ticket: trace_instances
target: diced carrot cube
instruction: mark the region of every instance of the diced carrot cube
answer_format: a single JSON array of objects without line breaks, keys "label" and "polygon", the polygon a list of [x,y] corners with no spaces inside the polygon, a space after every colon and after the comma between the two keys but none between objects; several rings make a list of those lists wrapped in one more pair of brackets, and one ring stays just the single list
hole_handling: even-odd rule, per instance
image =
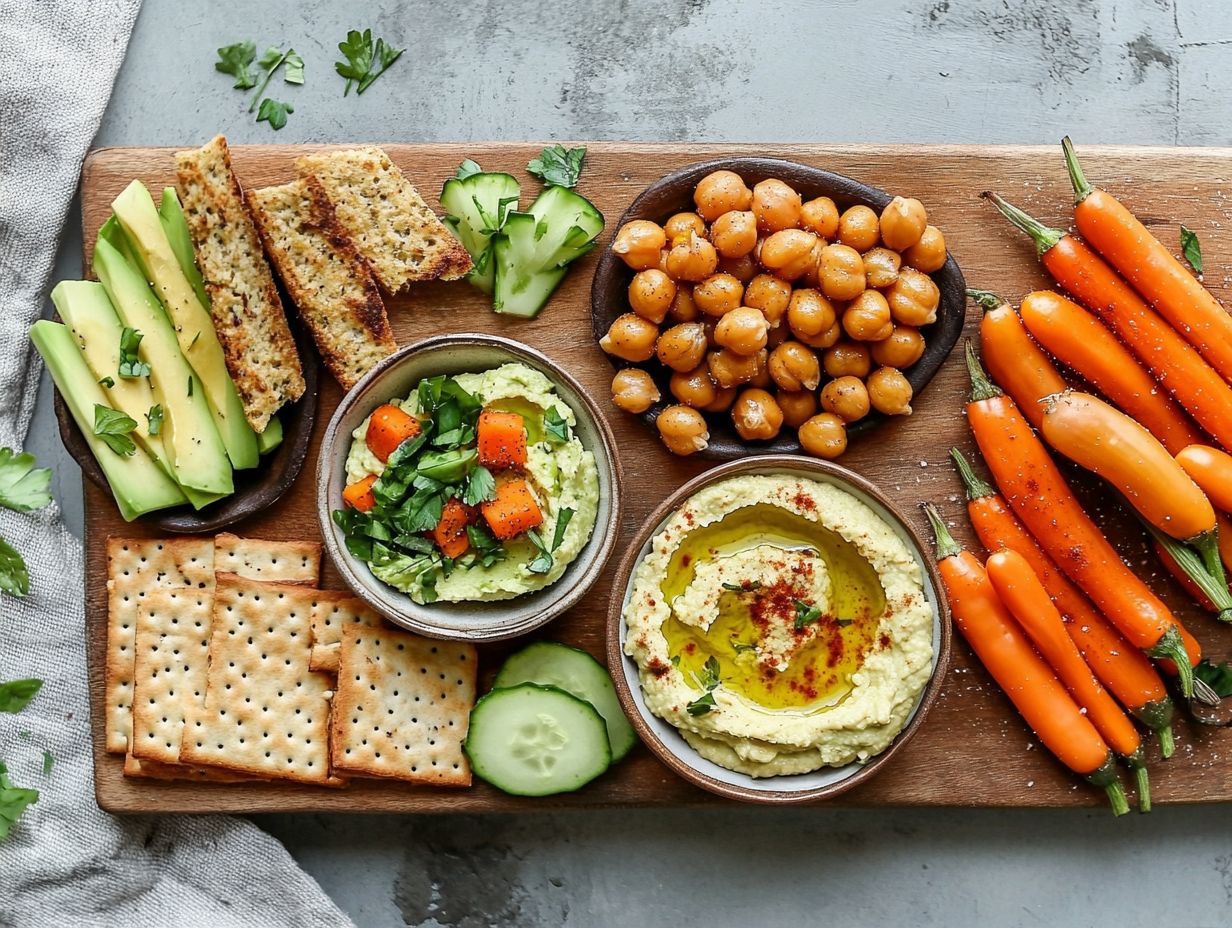
[{"label": "diced carrot cube", "polygon": [[522,416],[516,413],[485,409],[480,414],[477,427],[478,456],[480,464],[492,469],[523,468],[527,462],[527,434]]},{"label": "diced carrot cube", "polygon": [[402,442],[419,434],[421,429],[417,419],[396,406],[387,403],[377,408],[371,415],[365,437],[366,445],[380,461],[385,463]]},{"label": "diced carrot cube", "polygon": [[469,540],[466,527],[473,522],[475,517],[474,510],[455,498],[450,498],[444,506],[441,517],[433,532],[433,537],[443,556],[453,559],[460,557],[469,549]]},{"label": "diced carrot cube", "polygon": [[370,474],[360,480],[344,488],[343,499],[345,504],[361,512],[369,512],[376,504],[372,489],[379,476],[375,474]]},{"label": "diced carrot cube", "polygon": [[542,512],[526,480],[520,477],[497,482],[495,499],[481,504],[481,511],[493,535],[499,540],[509,540],[540,525],[543,520]]}]

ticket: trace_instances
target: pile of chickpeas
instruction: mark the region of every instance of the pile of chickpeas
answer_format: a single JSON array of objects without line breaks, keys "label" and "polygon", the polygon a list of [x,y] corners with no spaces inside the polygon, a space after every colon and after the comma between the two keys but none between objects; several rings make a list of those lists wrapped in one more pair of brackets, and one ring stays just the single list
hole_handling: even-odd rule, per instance
[{"label": "pile of chickpeas", "polygon": [[[919,200],[896,196],[880,214],[861,204],[842,211],[826,196],[804,202],[798,192],[779,179],[765,179],[750,189],[739,175],[722,169],[704,177],[694,191],[695,212],[679,212],[662,225],[646,220],[631,220],[618,230],[611,248],[635,273],[627,291],[631,311],[616,318],[599,344],[608,354],[637,366],[655,359],[670,370],[669,388],[675,403],[664,408],[655,420],[664,444],[674,453],[684,456],[705,449],[710,438],[704,413],[729,413],[738,434],[748,442],[774,439],[784,427],[795,429],[805,452],[830,459],[846,451],[848,426],[875,410],[888,415],[910,415],[912,388],[902,371],[920,359],[926,346],[919,329],[935,320],[941,294],[929,275],[946,263],[946,243]],[[611,384],[614,405],[638,415],[661,401],[660,390],[648,370],[633,366],[619,371]]]}]

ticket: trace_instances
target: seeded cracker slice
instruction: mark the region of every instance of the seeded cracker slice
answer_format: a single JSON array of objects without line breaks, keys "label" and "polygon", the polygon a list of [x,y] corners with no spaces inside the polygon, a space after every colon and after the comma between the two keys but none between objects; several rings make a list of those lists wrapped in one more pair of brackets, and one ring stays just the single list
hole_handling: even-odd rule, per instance
[{"label": "seeded cracker slice", "polygon": [[362,599],[344,594],[340,594],[334,598],[320,597],[315,604],[311,616],[312,644],[310,655],[310,669],[337,674],[343,630],[354,625],[375,629],[385,626],[380,616],[366,605]]},{"label": "seeded cracker slice", "polygon": [[327,675],[311,672],[308,665],[311,608],[318,591],[298,586],[247,581],[226,573],[216,577],[214,619],[211,632],[205,704],[188,710],[180,755],[180,762],[213,766],[245,774],[323,785],[330,782],[328,739],[331,680]]},{"label": "seeded cracker slice", "polygon": [[477,655],[473,645],[431,640],[390,628],[373,629],[353,624],[343,633],[332,718],[331,749],[334,769],[341,773],[394,778],[414,783],[461,787],[471,785],[471,770],[462,749],[476,693]]},{"label": "seeded cracker slice", "polygon": [[192,587],[205,590],[212,586],[214,577],[212,541],[207,538],[149,539],[112,537],[107,542],[108,574],[108,627],[105,669],[105,741],[108,752],[125,753],[131,733],[134,661],[138,605],[148,591],[165,587]]},{"label": "seeded cracker slice", "polygon": [[229,533],[221,533],[214,538],[214,571],[218,573],[233,573],[244,579],[315,586],[319,581],[321,558],[321,544],[313,542],[277,542],[259,539],[242,538]]}]

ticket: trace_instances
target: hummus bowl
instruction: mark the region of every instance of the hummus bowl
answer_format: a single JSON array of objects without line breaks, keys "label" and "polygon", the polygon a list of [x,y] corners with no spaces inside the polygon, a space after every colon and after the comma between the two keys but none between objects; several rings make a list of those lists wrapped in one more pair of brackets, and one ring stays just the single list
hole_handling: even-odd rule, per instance
[{"label": "hummus bowl", "polygon": [[[521,343],[495,336],[464,334],[434,337],[397,351],[368,373],[341,401],[325,432],[318,461],[317,509],[326,549],[346,583],[374,609],[404,628],[438,638],[487,642],[517,636],[542,626],[578,602],[598,579],[615,545],[619,515],[617,466],[610,429],[581,386],[543,354]],[[479,431],[482,440],[485,416],[521,424],[517,463],[497,464],[481,456],[469,476],[445,476],[446,458],[473,459],[475,450],[438,451],[457,444],[436,431],[398,444],[399,463],[374,440],[369,424],[399,418],[413,427],[415,415],[429,432],[435,421],[421,408],[431,383],[437,400],[456,394],[478,411],[478,401],[491,400],[480,416]],[[417,501],[421,479],[429,485],[424,492],[465,498],[470,507],[451,497],[447,505],[470,513],[457,537],[441,536],[446,519],[434,530],[403,522],[401,498],[415,491],[408,510],[418,519],[431,508]],[[501,489],[512,488],[523,503],[515,517],[542,510],[537,526],[500,533],[507,523],[491,521],[504,512]],[[415,477],[413,487],[392,497],[381,497],[383,483],[372,484],[387,465],[400,486]],[[381,545],[369,539],[383,523],[407,533]],[[488,482],[490,504],[470,495],[480,475]],[[389,508],[371,510],[374,492]],[[365,500],[352,497],[357,490],[369,494]],[[448,546],[460,541],[461,555]]]},{"label": "hummus bowl", "polygon": [[653,512],[629,546],[616,571],[608,620],[608,658],[622,706],[643,740],[666,765],[694,784],[727,798],[766,803],[810,802],[839,795],[876,773],[915,733],[936,697],[949,659],[951,636],[948,610],[934,563],[909,520],[871,483],[833,463],[775,454],[718,466],[684,485]]}]

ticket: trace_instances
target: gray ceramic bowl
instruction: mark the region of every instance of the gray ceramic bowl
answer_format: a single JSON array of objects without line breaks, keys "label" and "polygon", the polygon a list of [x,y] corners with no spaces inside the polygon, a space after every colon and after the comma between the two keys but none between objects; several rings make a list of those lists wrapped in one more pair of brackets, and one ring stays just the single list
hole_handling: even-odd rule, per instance
[{"label": "gray ceramic bowl", "polygon": [[[874,775],[914,735],[939,692],[949,662],[951,639],[949,612],[935,564],[910,522],[875,485],[839,465],[814,459],[785,455],[764,455],[720,465],[685,484],[651,514],[628,547],[616,571],[608,620],[607,657],[621,704],[641,738],[667,767],[696,785],[724,797],[763,804],[787,804],[828,799],[848,790]],[[933,613],[933,671],[905,725],[886,750],[862,764],[853,763],[840,768],[824,768],[805,774],[756,778],[727,769],[701,757],[670,724],[652,713],[646,705],[636,662],[623,652],[627,628],[622,615],[630,597],[635,567],[649,551],[651,541],[681,504],[702,488],[731,477],[755,474],[781,474],[836,485],[870,507],[902,538],[920,566],[924,589]]]},{"label": "gray ceramic bowl", "polygon": [[[347,584],[372,607],[400,626],[431,637],[475,641],[491,641],[514,637],[540,627],[576,604],[598,579],[615,545],[619,525],[618,472],[612,432],[594,403],[574,379],[542,353],[513,340],[481,334],[459,334],[431,338],[404,348],[384,360],[343,397],[325,432],[318,462],[317,508],[321,531],[329,555]],[[374,577],[367,564],[348,553],[342,531],[332,521],[332,512],[342,507],[346,460],[354,429],[378,406],[394,397],[405,397],[420,380],[434,375],[484,371],[508,362],[520,362],[545,374],[553,383],[562,400],[572,408],[577,420],[576,435],[596,459],[600,489],[597,519],[590,539],[560,579],[546,589],[512,599],[485,603],[436,603],[421,605]]]}]

